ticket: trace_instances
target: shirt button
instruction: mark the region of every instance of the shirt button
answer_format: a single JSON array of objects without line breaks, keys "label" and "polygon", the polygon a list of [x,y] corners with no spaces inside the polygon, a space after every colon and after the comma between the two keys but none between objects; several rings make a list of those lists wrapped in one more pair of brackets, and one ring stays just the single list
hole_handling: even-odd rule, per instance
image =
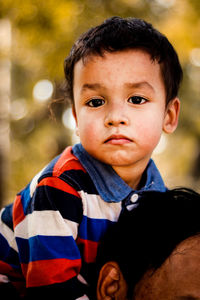
[{"label": "shirt button", "polygon": [[131,211],[139,205],[137,204],[131,204],[127,206],[126,205],[126,209],[129,211]]},{"label": "shirt button", "polygon": [[133,194],[131,197],[130,201],[133,203],[135,203],[138,199],[139,198],[138,194]]}]

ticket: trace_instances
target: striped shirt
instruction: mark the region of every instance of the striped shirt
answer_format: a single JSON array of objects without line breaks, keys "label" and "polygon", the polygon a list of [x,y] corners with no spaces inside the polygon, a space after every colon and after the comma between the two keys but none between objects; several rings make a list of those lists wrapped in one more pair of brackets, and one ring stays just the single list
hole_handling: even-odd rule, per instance
[{"label": "striped shirt", "polygon": [[0,220],[0,273],[8,276],[13,284],[22,295],[27,291],[36,296],[44,294],[46,297],[56,291],[56,297],[59,290],[66,291],[66,299],[89,299],[90,290],[89,285],[92,280],[98,246],[108,227],[117,222],[123,206],[135,205],[132,200],[135,195],[140,195],[146,190],[155,190],[164,191],[166,188],[158,171],[153,161],[150,161],[145,172],[145,183],[139,191],[134,191],[119,177],[111,167],[100,162],[91,157],[79,143],[73,147],[67,147],[62,154],[53,159],[16,197],[15,202],[2,209]]}]

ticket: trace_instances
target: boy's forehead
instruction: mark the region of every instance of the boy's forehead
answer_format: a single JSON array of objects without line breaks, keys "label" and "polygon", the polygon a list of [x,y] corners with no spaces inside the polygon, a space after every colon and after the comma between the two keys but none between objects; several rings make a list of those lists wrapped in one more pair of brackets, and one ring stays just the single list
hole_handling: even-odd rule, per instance
[{"label": "boy's forehead", "polygon": [[98,61],[102,59],[102,61],[105,59],[111,59],[118,56],[123,57],[121,56],[127,57],[127,54],[132,55],[136,55],[142,53],[146,55],[148,55],[150,60],[153,61],[153,60],[151,57],[151,56],[148,51],[142,48],[126,48],[128,49],[124,49],[115,51],[111,51],[103,50],[98,53],[90,53],[84,56],[77,61],[75,65],[78,63],[80,63],[84,65],[84,67],[87,63],[92,62]]},{"label": "boy's forehead", "polygon": [[[157,66],[160,73],[160,66],[157,60],[153,60],[148,52],[143,50],[144,49],[126,49],[124,50],[111,52],[105,51],[100,55],[101,54],[90,54],[82,58],[75,63],[74,68],[74,77],[81,72],[86,71],[87,73],[87,70],[96,66],[98,67],[101,66],[109,65],[110,67],[110,71],[116,66],[120,66],[119,72],[122,72],[124,68],[122,68],[124,63],[129,65],[127,66],[131,69],[136,62],[142,60],[142,65],[145,66],[149,65],[152,66]],[[121,62],[121,67],[120,65]]]},{"label": "boy's forehead", "polygon": [[[155,78],[159,79],[159,85],[160,83],[163,87],[163,83],[160,66],[156,60],[152,60],[150,54],[142,49],[129,49],[121,51],[109,52],[104,51],[102,55],[92,54],[89,55],[83,59],[81,59],[75,64],[74,71],[74,83],[85,84],[88,88],[90,82],[95,83],[95,88],[102,73],[105,70],[103,81],[109,78],[109,76],[116,77],[116,80],[124,80],[123,85],[127,87],[127,88],[144,87],[152,88],[153,86],[150,81],[155,82]],[[83,81],[80,83],[80,79]]]}]

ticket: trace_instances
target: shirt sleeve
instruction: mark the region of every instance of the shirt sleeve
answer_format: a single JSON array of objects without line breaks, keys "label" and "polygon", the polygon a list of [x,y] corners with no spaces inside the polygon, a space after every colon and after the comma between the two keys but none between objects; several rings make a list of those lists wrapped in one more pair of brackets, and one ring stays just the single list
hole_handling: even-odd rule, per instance
[{"label": "shirt sleeve", "polygon": [[65,291],[68,299],[77,299],[83,297],[87,290],[87,286],[79,281],[77,277],[80,271],[82,263],[79,249],[76,242],[78,231],[78,227],[82,219],[83,212],[82,201],[77,191],[67,183],[59,178],[55,177],[46,177],[41,180],[32,195],[29,185],[18,195],[13,207],[13,219],[15,236],[20,258],[21,268],[26,281],[26,285],[29,295],[36,297],[44,294],[45,298],[54,295],[59,298]]},{"label": "shirt sleeve", "polygon": [[21,269],[18,250],[14,234],[13,227],[13,221],[12,216],[13,208],[13,204],[9,204],[2,209],[0,213],[0,266],[1,282],[0,286],[1,290],[0,294],[2,295],[2,290],[7,291],[11,286],[14,293],[15,288],[20,290],[20,294],[23,294],[24,290],[23,287],[25,286],[24,281],[24,277]]}]

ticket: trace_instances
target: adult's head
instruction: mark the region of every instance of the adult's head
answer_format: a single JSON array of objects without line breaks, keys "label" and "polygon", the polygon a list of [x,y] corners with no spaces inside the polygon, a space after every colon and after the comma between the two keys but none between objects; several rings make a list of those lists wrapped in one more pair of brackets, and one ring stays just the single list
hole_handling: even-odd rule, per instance
[{"label": "adult's head", "polygon": [[200,195],[188,189],[175,189],[164,193],[154,192],[147,192],[139,201],[138,206],[131,211],[125,210],[118,222],[106,236],[100,247],[97,259],[99,272],[99,277],[97,291],[98,300],[103,299],[103,296],[110,295],[113,286],[117,286],[112,299],[159,300],[167,300],[200,299],[200,220],[199,216],[200,208]]},{"label": "adult's head", "polygon": [[151,57],[153,61],[157,61],[160,65],[163,80],[166,92],[166,105],[177,96],[180,83],[182,76],[182,71],[177,54],[173,47],[166,37],[150,24],[141,19],[133,18],[112,17],[106,20],[102,24],[90,29],[79,38],[73,46],[69,55],[65,60],[64,68],[66,80],[66,93],[68,98],[73,102],[73,95],[74,65],[80,60],[84,60],[94,55],[101,56],[106,52],[115,52],[130,49],[141,49],[147,52]]}]

